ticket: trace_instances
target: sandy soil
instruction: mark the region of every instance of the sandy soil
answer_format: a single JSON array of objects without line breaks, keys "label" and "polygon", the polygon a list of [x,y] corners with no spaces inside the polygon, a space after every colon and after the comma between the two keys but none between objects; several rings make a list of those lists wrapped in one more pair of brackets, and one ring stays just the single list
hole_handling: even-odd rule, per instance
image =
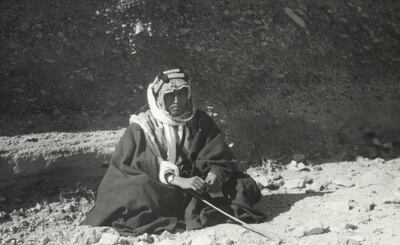
[{"label": "sandy soil", "polygon": [[[370,160],[358,157],[357,161],[326,163],[316,166],[308,166],[293,161],[283,168],[271,161],[265,161],[260,166],[251,168],[246,171],[260,184],[264,198],[257,206],[269,216],[265,223],[252,225],[274,240],[270,241],[235,224],[223,224],[204,229],[176,234],[164,233],[160,235],[144,235],[136,237],[120,237],[113,229],[105,227],[93,228],[79,225],[93,204],[93,193],[90,189],[79,186],[75,188],[62,188],[51,193],[38,189],[25,191],[25,202],[12,201],[3,195],[0,200],[1,213],[0,218],[0,243],[5,244],[193,244],[340,244],[400,244],[400,237],[396,229],[400,215],[400,159],[385,161],[381,159]],[[37,193],[44,193],[40,197]]]}]

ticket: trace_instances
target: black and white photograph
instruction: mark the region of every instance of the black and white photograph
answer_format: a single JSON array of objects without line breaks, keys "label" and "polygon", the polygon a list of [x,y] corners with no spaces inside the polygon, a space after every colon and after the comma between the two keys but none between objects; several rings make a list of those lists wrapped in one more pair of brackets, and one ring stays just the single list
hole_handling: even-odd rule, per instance
[{"label": "black and white photograph", "polygon": [[0,0],[0,245],[400,245],[400,0],[201,0]]}]

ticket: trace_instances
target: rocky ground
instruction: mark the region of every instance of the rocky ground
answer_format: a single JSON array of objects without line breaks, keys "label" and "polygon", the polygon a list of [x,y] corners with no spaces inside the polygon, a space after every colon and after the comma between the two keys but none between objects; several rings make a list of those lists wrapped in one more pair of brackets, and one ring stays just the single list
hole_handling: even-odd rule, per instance
[{"label": "rocky ground", "polygon": [[223,224],[205,229],[174,234],[166,232],[159,235],[145,235],[134,237],[120,237],[113,229],[105,227],[94,228],[78,225],[92,206],[94,194],[91,189],[80,186],[73,188],[60,188],[50,191],[48,186],[42,186],[34,191],[28,188],[21,200],[11,200],[5,195],[0,195],[0,240],[1,244],[166,244],[206,245],[217,244],[335,244],[399,244],[398,223],[400,216],[400,158],[388,161],[380,159],[369,160],[361,157],[353,162],[334,162],[313,166],[294,161],[284,167],[274,161],[264,160],[259,166],[250,168],[246,171],[260,184],[264,198],[256,206],[268,216],[268,220],[264,223],[252,225],[258,230],[273,239],[273,241],[251,232],[235,224]]}]

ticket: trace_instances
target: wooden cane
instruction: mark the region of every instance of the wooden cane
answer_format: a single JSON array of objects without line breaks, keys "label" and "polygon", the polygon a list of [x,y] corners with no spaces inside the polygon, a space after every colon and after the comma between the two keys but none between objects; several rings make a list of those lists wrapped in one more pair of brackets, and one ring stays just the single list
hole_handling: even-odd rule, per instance
[{"label": "wooden cane", "polygon": [[188,190],[189,193],[195,197],[200,200],[207,205],[221,213],[234,221],[242,225],[242,227],[248,230],[260,235],[269,240],[272,240],[272,238],[271,238],[263,233],[264,232],[259,231],[254,227],[229,214],[222,210],[203,198],[194,191],[192,190]]}]

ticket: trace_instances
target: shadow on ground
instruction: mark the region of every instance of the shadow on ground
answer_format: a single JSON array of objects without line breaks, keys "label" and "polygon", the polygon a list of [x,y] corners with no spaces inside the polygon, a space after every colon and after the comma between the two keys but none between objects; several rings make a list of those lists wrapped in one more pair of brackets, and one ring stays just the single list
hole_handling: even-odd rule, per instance
[{"label": "shadow on ground", "polygon": [[292,206],[297,202],[305,198],[309,197],[318,196],[322,196],[331,192],[315,192],[311,193],[294,193],[274,194],[268,195],[263,197],[261,201],[256,205],[256,208],[263,212],[267,216],[266,222],[272,220],[276,217],[282,213],[289,211]]}]

